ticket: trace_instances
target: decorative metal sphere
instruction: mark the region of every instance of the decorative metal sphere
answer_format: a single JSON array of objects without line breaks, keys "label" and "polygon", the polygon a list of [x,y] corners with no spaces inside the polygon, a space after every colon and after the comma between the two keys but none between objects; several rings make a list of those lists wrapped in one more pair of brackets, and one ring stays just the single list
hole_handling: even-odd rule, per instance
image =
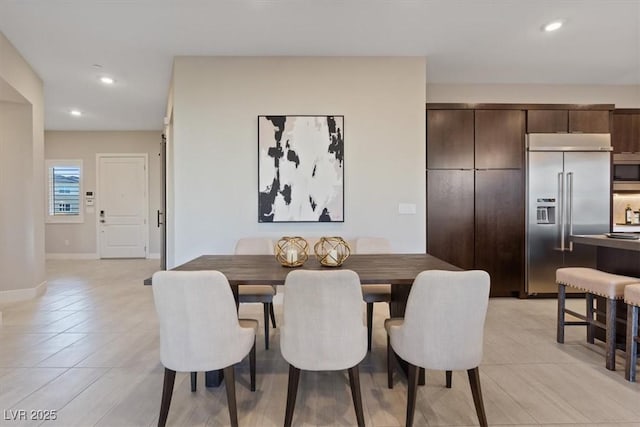
[{"label": "decorative metal sphere", "polygon": [[351,250],[347,242],[342,237],[321,237],[318,242],[314,246],[314,252],[321,265],[329,267],[336,267],[341,266],[351,253]]},{"label": "decorative metal sphere", "polygon": [[286,267],[298,267],[303,265],[308,258],[308,253],[309,243],[303,238],[298,236],[290,237],[284,236],[275,244],[275,257],[280,264]]}]

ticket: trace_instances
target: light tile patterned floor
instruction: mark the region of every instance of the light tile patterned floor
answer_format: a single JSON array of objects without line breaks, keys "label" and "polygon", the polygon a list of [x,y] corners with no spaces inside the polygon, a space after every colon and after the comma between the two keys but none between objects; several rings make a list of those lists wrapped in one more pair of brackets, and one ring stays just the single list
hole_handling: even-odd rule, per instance
[{"label": "light tile patterned floor", "polygon": [[[0,426],[40,425],[49,426],[149,426],[157,424],[163,373],[158,357],[158,332],[150,287],[143,286],[142,281],[156,269],[157,260],[62,261],[48,261],[48,292],[35,300],[2,306],[4,324],[0,328]],[[486,326],[484,362],[481,367],[481,379],[488,420],[491,425],[604,426],[640,426],[640,385],[624,381],[622,353],[618,353],[618,370],[612,373],[604,368],[604,347],[585,344],[583,328],[568,328],[564,346],[555,343],[555,300],[493,299],[490,303]],[[248,388],[248,362],[242,362],[237,371],[237,392],[240,426],[279,426],[283,424],[288,367],[279,353],[279,330],[274,329],[271,338],[272,349],[265,352],[261,333],[258,338],[257,391],[252,394]],[[406,381],[398,374],[394,390],[386,389],[385,356],[385,337],[382,322],[387,313],[384,305],[376,303],[374,349],[361,364],[361,381],[366,424],[370,426],[404,426],[406,398]],[[317,426],[355,425],[355,420],[346,373],[303,373],[294,418],[294,425]],[[452,389],[444,389],[444,373],[428,371],[426,386],[419,389],[415,425],[478,425],[465,372],[454,372]],[[206,390],[201,374],[197,393],[190,393],[188,374],[178,374],[168,425],[200,426],[229,425],[224,387]],[[56,410],[56,421],[13,420],[18,410]],[[241,315],[262,320],[261,305],[242,304]],[[583,306],[576,299],[568,303],[579,310]],[[281,320],[281,306],[276,306],[276,316]]]}]

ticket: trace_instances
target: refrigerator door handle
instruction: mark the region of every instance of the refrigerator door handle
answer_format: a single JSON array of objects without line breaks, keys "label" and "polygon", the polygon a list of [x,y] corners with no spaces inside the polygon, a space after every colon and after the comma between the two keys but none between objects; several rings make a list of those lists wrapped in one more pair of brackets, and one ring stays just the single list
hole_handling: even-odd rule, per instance
[{"label": "refrigerator door handle", "polygon": [[567,180],[567,205],[568,231],[567,237],[568,243],[568,251],[571,252],[573,251],[573,243],[570,239],[570,236],[573,235],[573,181],[573,172],[568,172],[566,182]]},{"label": "refrigerator door handle", "polygon": [[558,176],[558,198],[557,204],[559,208],[558,222],[559,246],[559,250],[563,252],[565,251],[565,232],[564,209],[565,205],[564,198],[565,194],[564,187],[564,173],[559,171]]}]

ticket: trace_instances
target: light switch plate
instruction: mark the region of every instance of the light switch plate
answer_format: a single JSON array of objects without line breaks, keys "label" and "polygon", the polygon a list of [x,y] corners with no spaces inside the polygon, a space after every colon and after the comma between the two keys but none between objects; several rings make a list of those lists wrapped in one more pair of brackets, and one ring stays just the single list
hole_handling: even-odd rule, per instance
[{"label": "light switch plate", "polygon": [[411,203],[399,203],[398,208],[398,213],[401,214],[409,214],[411,215],[416,214],[416,205]]}]

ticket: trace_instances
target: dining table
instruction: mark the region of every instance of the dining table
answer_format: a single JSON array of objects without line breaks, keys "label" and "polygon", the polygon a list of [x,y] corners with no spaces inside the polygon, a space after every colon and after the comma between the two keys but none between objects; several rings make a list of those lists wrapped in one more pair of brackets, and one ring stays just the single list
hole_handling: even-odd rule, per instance
[{"label": "dining table", "polygon": [[[362,284],[391,284],[391,299],[389,307],[391,317],[404,317],[407,300],[414,279],[421,271],[434,270],[458,271],[462,269],[428,254],[352,254],[339,266],[323,266],[317,259],[310,257],[302,266],[294,268],[283,266],[271,255],[202,255],[172,269],[174,271],[216,270],[225,275],[231,287],[237,305],[238,301],[238,287],[244,285],[284,285],[287,274],[294,270],[330,271],[344,269],[352,270],[357,273]],[[222,380],[222,371],[208,371],[205,375],[206,387],[218,387]]]}]

